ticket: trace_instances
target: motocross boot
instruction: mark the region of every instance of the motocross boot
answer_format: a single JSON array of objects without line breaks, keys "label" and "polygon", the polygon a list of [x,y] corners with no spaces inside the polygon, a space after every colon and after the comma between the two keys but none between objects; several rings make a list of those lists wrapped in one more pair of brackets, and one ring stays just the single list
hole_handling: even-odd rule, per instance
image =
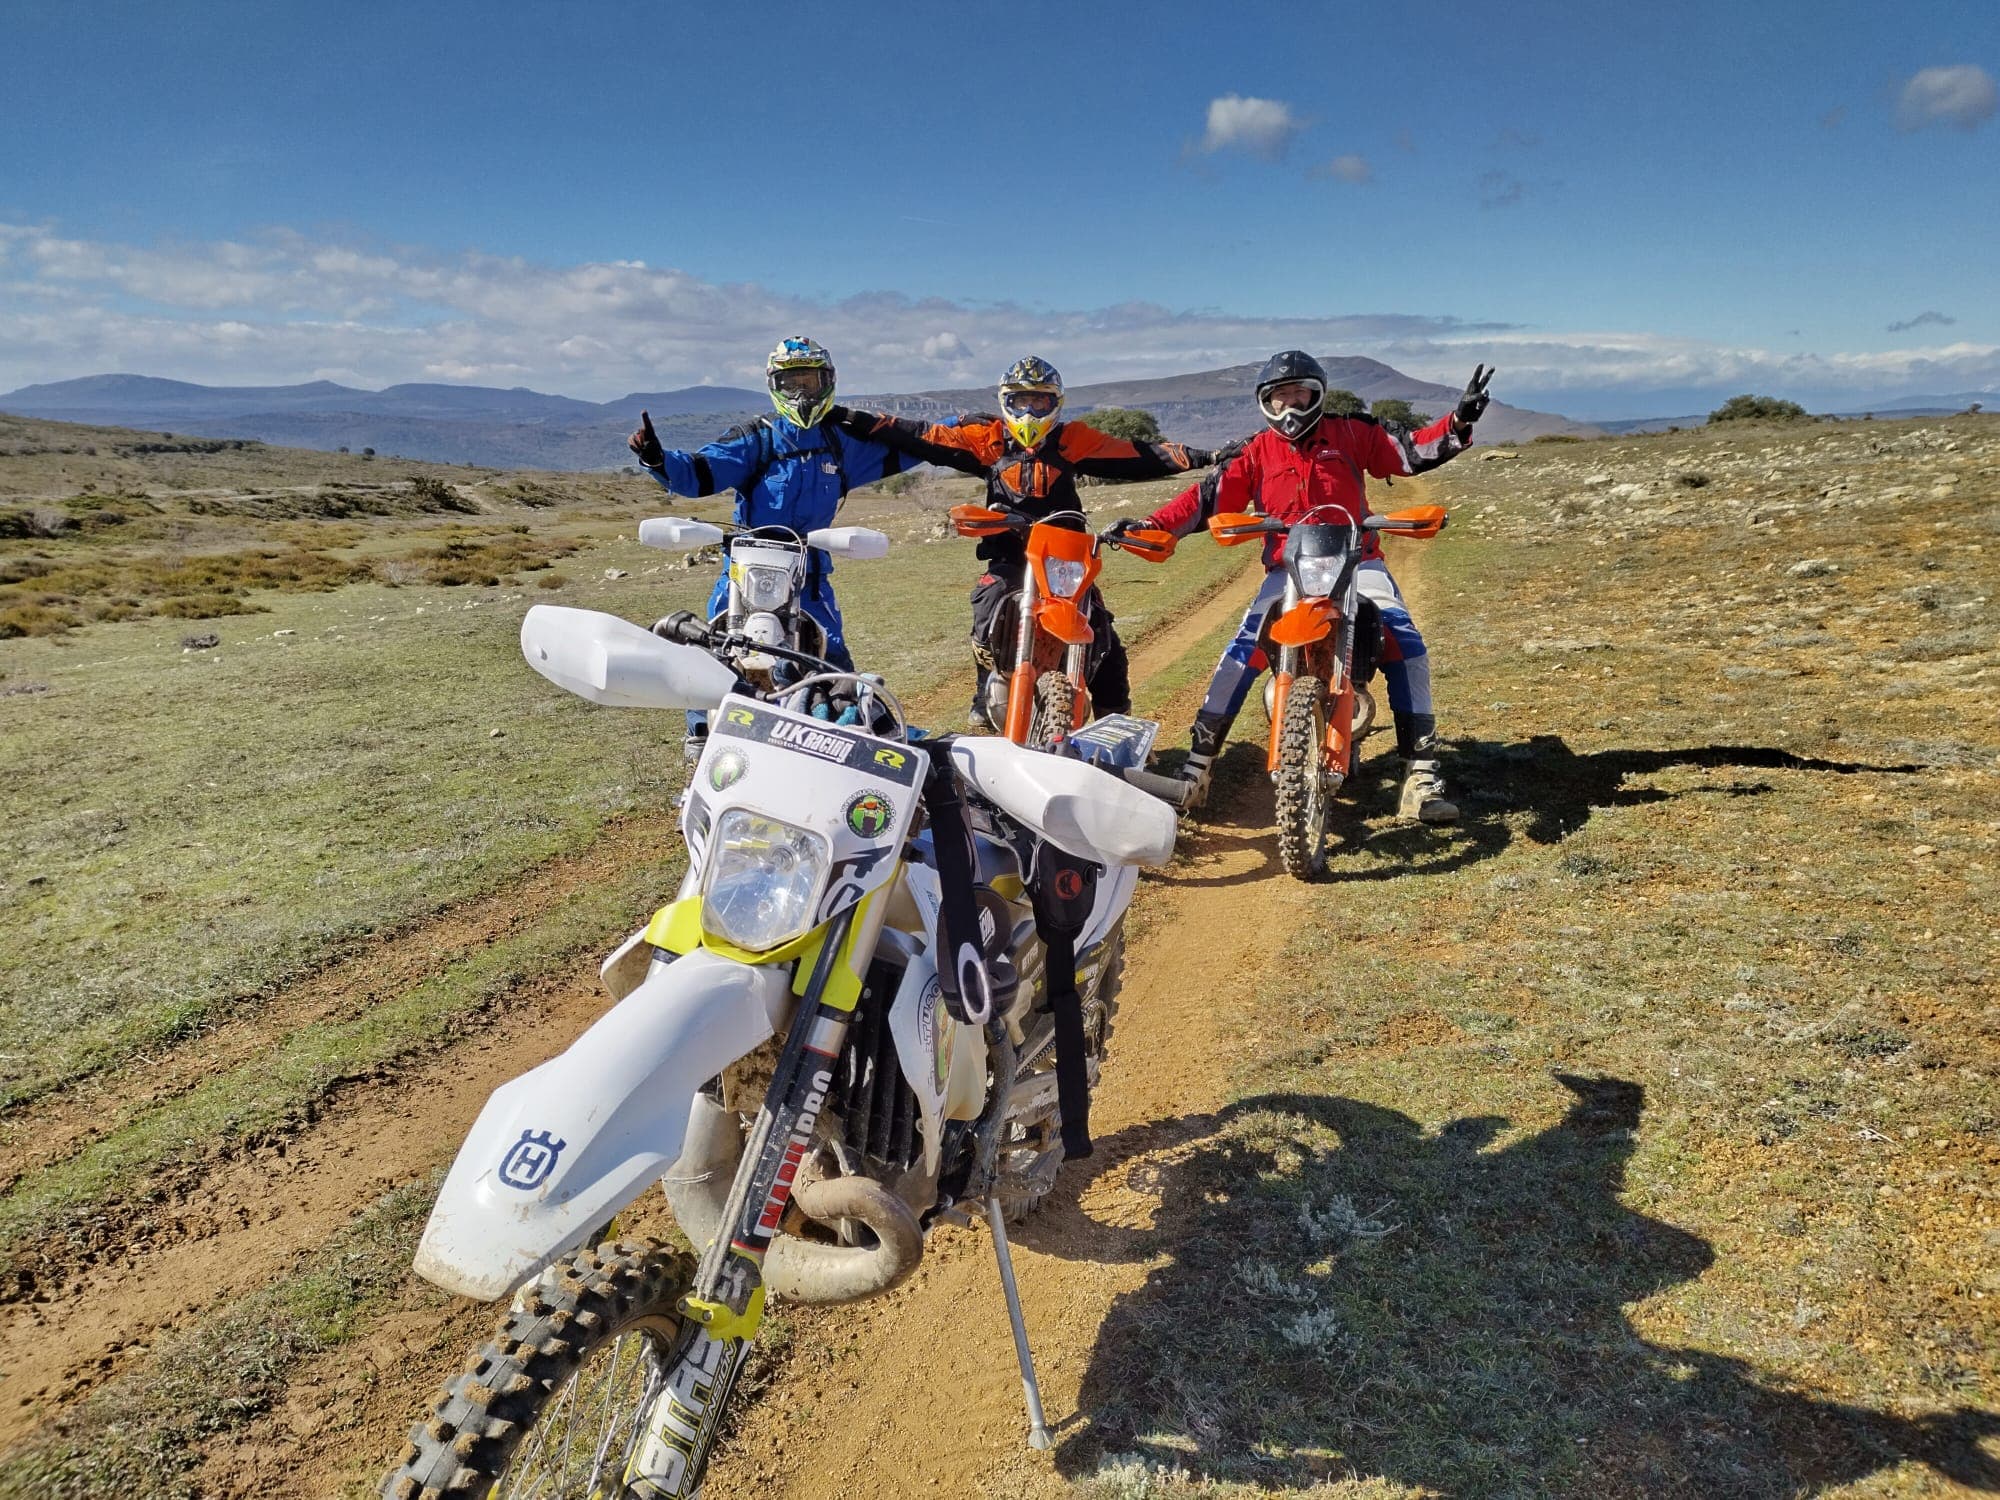
[{"label": "motocross boot", "polygon": [[1182,806],[1184,811],[1196,811],[1204,805],[1209,791],[1214,763],[1233,719],[1232,715],[1199,713],[1190,732],[1190,750],[1177,775],[1189,788]]},{"label": "motocross boot", "polygon": [[1433,824],[1451,823],[1459,818],[1459,807],[1448,798],[1438,762],[1434,715],[1397,712],[1395,716],[1399,753],[1404,769],[1399,811],[1402,817]]}]

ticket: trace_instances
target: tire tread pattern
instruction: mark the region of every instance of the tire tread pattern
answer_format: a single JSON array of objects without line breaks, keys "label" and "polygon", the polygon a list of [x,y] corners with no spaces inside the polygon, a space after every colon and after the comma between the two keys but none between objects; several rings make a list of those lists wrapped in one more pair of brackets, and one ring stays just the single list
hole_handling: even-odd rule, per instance
[{"label": "tire tread pattern", "polygon": [[445,1384],[429,1418],[414,1426],[396,1469],[385,1478],[381,1491],[386,1500],[440,1500],[483,1492],[498,1479],[543,1406],[598,1347],[641,1317],[675,1316],[679,1297],[693,1281],[694,1258],[652,1240],[605,1243],[558,1263],[523,1291],[494,1335]]}]

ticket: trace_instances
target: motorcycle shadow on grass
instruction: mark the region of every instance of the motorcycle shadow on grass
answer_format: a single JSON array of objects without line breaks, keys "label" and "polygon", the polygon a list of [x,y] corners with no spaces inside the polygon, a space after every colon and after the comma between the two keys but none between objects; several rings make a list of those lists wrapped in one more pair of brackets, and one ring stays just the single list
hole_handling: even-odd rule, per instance
[{"label": "motorcycle shadow on grass", "polygon": [[1769,1500],[1818,1494],[1913,1458],[1979,1492],[2000,1491],[2000,1461],[1978,1445],[2000,1439],[2000,1415],[1966,1409],[1913,1420],[1792,1391],[1745,1360],[1646,1342],[1625,1319],[1626,1306],[1700,1277],[1715,1259],[1707,1242],[1619,1201],[1645,1102],[1641,1086],[1620,1079],[1555,1076],[1573,1100],[1559,1124],[1496,1147],[1507,1121],[1467,1117],[1430,1136],[1404,1114],[1356,1100],[1293,1094],[1256,1096],[1212,1114],[1137,1128],[1100,1142],[1096,1177],[1034,1238],[1051,1253],[1156,1264],[1143,1285],[1117,1299],[1103,1324],[1056,1458],[1064,1475],[1083,1478],[1134,1463],[1270,1490],[1369,1476],[1445,1495],[1693,1496]]},{"label": "motorcycle shadow on grass", "polygon": [[1476,819],[1491,820],[1512,811],[1525,814],[1522,835],[1540,845],[1556,844],[1583,827],[1597,810],[1662,802],[1689,795],[1764,796],[1774,789],[1769,781],[1745,780],[1677,792],[1633,782],[1672,769],[1805,772],[1888,775],[1917,773],[1929,768],[1916,763],[1874,764],[1816,758],[1773,747],[1737,744],[1660,749],[1618,748],[1578,754],[1559,735],[1545,734],[1510,743],[1476,740],[1453,741],[1443,760],[1445,772]]}]

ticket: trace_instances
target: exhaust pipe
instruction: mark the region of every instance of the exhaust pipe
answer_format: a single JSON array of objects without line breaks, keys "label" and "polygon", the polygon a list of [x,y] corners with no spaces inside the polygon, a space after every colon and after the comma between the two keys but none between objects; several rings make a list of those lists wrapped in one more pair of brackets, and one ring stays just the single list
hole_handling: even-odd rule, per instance
[{"label": "exhaust pipe", "polygon": [[[874,1246],[832,1245],[778,1234],[764,1260],[763,1280],[772,1295],[807,1304],[852,1302],[878,1295],[904,1280],[923,1255],[923,1233],[911,1208],[882,1184],[865,1177],[843,1176],[814,1181],[797,1188],[792,1200],[810,1219],[831,1225],[840,1220],[858,1221],[876,1237]],[[695,1246],[707,1246],[721,1230],[722,1213],[741,1158],[743,1135],[734,1115],[703,1094],[695,1099],[682,1155],[661,1181],[679,1226]]]}]

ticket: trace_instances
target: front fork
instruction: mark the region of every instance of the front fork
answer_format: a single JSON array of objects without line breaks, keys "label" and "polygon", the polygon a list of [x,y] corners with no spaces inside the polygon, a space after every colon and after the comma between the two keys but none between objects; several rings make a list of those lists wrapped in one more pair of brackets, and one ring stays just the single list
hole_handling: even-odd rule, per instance
[{"label": "front fork", "polygon": [[1015,664],[1011,677],[1007,712],[1004,730],[1005,737],[1017,744],[1026,745],[1031,731],[1037,673],[1033,648],[1036,628],[1035,607],[1037,596],[1035,570],[1031,564],[1024,568],[1022,588],[1019,596]]},{"label": "front fork", "polygon": [[689,1293],[683,1298],[684,1332],[659,1394],[646,1417],[646,1436],[625,1479],[632,1493],[646,1500],[694,1500],[728,1397],[760,1327],[766,1303],[761,1267],[792,1195],[797,1172],[809,1151],[851,1017],[850,1012],[820,1001],[855,919],[852,907],[828,926],[803,997],[797,1007],[762,1107],[749,1136],[714,1240],[706,1247]]}]

